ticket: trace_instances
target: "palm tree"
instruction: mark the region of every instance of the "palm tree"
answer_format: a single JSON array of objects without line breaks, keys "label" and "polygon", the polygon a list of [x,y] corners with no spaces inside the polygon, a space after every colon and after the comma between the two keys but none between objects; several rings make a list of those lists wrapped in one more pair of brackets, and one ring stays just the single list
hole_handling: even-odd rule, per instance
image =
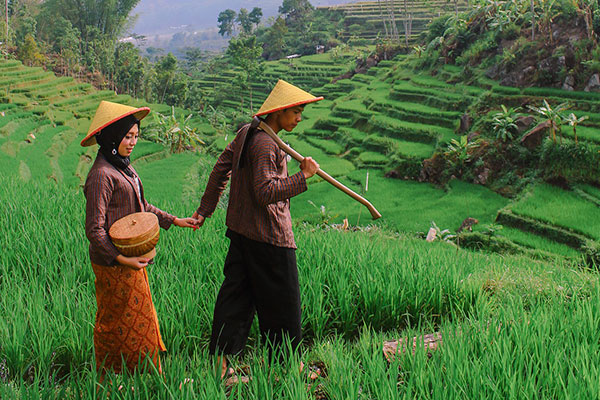
[{"label": "palm tree", "polygon": [[576,128],[578,124],[589,118],[588,116],[584,116],[579,118],[573,113],[570,113],[569,115],[565,117],[563,115],[563,121],[567,123],[571,126],[573,127],[573,131],[576,145],[578,144],[578,140],[576,132]]}]

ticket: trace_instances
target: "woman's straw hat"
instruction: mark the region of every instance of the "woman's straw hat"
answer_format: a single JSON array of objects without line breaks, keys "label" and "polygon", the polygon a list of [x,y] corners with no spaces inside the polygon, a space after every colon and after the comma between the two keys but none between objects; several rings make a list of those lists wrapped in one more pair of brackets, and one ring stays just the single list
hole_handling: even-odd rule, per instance
[{"label": "woman's straw hat", "polygon": [[254,116],[259,116],[271,113],[280,110],[296,106],[318,101],[323,99],[323,97],[316,97],[305,91],[280,79],[275,86],[259,110]]},{"label": "woman's straw hat", "polygon": [[81,146],[90,146],[97,143],[96,142],[95,134],[111,124],[121,119],[130,115],[134,115],[139,120],[143,119],[151,110],[147,107],[137,108],[107,101],[101,101],[101,102],[96,112],[86,137],[81,142]]}]

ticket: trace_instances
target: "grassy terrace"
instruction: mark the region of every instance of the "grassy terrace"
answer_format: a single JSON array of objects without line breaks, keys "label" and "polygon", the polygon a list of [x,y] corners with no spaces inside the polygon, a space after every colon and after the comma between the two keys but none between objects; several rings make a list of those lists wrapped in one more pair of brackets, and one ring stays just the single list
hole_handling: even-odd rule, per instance
[{"label": "grassy terrace", "polygon": [[530,193],[509,207],[516,214],[534,218],[583,235],[587,236],[596,240],[600,240],[600,218],[598,218],[599,208],[594,204],[581,198],[572,192],[568,191],[546,184],[538,184],[532,188]]},{"label": "grassy terrace", "polygon": [[[374,39],[385,32],[385,28],[383,22],[383,15],[390,15],[393,6],[396,18],[397,28],[402,36],[404,28],[402,22],[405,18],[405,7],[411,15],[412,25],[412,34],[409,42],[414,43],[422,32],[426,29],[426,25],[430,22],[432,18],[436,17],[441,9],[448,13],[454,12],[454,5],[441,1],[435,1],[425,2],[412,0],[405,2],[385,3],[373,1],[365,1],[329,6],[318,6],[317,8],[333,10],[340,10],[344,12],[344,25],[348,27],[357,25],[361,26],[358,36],[367,39]],[[466,1],[460,0],[458,3],[459,12],[466,9]],[[343,30],[342,35],[346,37],[351,34]],[[352,34],[356,35],[356,28]]]}]

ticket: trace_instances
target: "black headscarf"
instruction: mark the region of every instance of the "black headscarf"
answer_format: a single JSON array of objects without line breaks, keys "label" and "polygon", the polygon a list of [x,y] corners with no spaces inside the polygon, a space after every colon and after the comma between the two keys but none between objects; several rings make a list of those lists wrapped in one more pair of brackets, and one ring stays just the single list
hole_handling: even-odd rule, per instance
[{"label": "black headscarf", "polygon": [[130,158],[121,156],[118,152],[118,148],[121,142],[133,125],[137,124],[139,129],[139,121],[134,115],[130,115],[115,122],[101,130],[96,136],[96,142],[100,145],[99,152],[102,153],[109,163],[121,170],[130,177],[133,177],[133,173],[129,166],[130,162]]}]

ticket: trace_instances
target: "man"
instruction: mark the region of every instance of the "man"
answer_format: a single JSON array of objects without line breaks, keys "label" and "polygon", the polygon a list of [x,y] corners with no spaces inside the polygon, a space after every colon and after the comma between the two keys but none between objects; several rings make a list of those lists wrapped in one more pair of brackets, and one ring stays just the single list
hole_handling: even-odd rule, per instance
[{"label": "man", "polygon": [[[224,272],[225,278],[218,295],[215,307],[211,339],[209,348],[211,353],[225,356],[239,353],[243,350],[256,311],[258,316],[261,335],[274,347],[280,346],[285,335],[289,337],[295,350],[301,341],[301,311],[294,238],[289,207],[289,199],[307,190],[306,180],[317,172],[319,165],[308,156],[300,164],[301,171],[288,177],[286,155],[265,132],[248,124],[240,129],[236,137],[224,150],[213,169],[199,208],[193,215],[200,227],[212,214],[230,177],[231,185],[226,221],[228,229],[226,235],[230,240],[230,247],[225,261]],[[324,99],[312,95],[280,79],[255,116],[266,116],[265,121],[276,134],[283,129],[290,133],[300,121],[304,105]],[[228,371],[226,357],[221,357],[219,362],[223,378]]]}]

